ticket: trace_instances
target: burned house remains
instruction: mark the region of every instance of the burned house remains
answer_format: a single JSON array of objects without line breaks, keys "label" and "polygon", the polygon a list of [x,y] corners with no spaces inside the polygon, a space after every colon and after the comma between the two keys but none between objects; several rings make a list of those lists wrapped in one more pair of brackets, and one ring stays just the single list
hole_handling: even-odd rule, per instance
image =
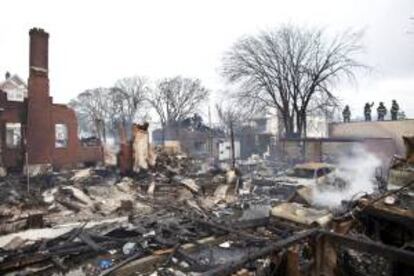
[{"label": "burned house remains", "polygon": [[[46,170],[52,167],[56,169],[67,167],[74,167],[80,163],[93,163],[102,162],[103,153],[101,145],[89,146],[83,146],[78,137],[78,129],[76,116],[73,110],[66,105],[53,103],[53,99],[50,95],[49,90],[48,44],[49,34],[42,29],[32,28],[30,34],[29,78],[26,93],[25,85],[21,80],[16,84],[17,76],[12,79],[6,79],[0,90],[0,158],[1,166],[7,169],[21,169],[26,166],[30,174]],[[20,91],[16,98],[15,91],[7,91],[14,88]]]}]

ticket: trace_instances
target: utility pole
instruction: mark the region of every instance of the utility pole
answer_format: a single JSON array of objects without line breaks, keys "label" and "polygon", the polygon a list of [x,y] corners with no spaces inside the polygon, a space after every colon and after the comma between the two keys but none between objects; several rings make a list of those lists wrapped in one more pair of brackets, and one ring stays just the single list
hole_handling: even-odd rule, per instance
[{"label": "utility pole", "polygon": [[213,133],[212,124],[211,115],[210,104],[208,107],[208,111],[209,129],[209,133],[208,148],[210,160],[212,160],[214,156],[213,155]]}]

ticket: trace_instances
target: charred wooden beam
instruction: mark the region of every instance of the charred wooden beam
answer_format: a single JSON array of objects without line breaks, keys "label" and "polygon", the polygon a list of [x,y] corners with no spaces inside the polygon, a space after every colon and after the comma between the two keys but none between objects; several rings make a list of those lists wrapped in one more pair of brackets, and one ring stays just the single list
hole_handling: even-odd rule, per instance
[{"label": "charred wooden beam", "polygon": [[91,237],[91,236],[84,231],[81,234],[80,232],[79,238],[86,244],[91,247],[94,251],[99,252],[105,252],[105,249],[98,245]]},{"label": "charred wooden beam", "polygon": [[[45,252],[19,252],[19,254],[11,255],[6,257],[4,261],[0,263],[0,271],[2,272],[23,267],[29,265],[49,260],[53,257],[61,257],[73,254],[77,255],[89,252],[92,250],[90,246],[86,245],[82,242],[73,242],[73,243],[60,246],[56,246],[52,248],[47,248]],[[107,241],[105,242],[99,243],[99,246],[103,248],[112,248],[118,246],[118,242]]]},{"label": "charred wooden beam", "polygon": [[300,231],[304,229],[304,227],[303,225],[299,226],[297,224],[287,221],[278,218],[273,217],[269,219],[269,224],[282,230],[289,231]]},{"label": "charred wooden beam", "polygon": [[211,270],[205,272],[201,275],[211,276],[218,275],[225,275],[230,274],[242,267],[246,263],[271,254],[273,252],[278,251],[282,249],[290,247],[292,245],[310,237],[311,237],[317,233],[317,229],[311,229],[293,235],[283,240],[277,241],[248,255],[243,257],[238,260],[218,266]]},{"label": "charred wooden beam", "polygon": [[269,217],[264,217],[266,218],[260,218],[247,220],[237,221],[230,221],[230,223],[234,228],[241,229],[256,227],[267,226],[269,223]]},{"label": "charred wooden beam", "polygon": [[383,210],[384,209],[378,209],[374,206],[367,206],[367,207],[363,209],[359,214],[358,212],[358,217],[364,217],[371,216],[379,219],[386,220],[393,222],[400,225],[403,225],[412,231],[414,231],[414,220],[404,215],[392,212],[388,212]]},{"label": "charred wooden beam", "polygon": [[220,225],[212,222],[201,220],[193,220],[196,222],[200,224],[211,228],[215,228],[224,232],[225,233],[233,233],[241,237],[252,240],[263,241],[268,241],[269,239],[261,237],[260,237],[247,233],[241,231],[236,229],[230,228],[224,225]]},{"label": "charred wooden beam", "polygon": [[385,245],[381,243],[368,240],[364,240],[348,236],[338,234],[324,230],[320,230],[319,234],[330,240],[332,243],[337,244],[343,245],[349,248],[354,249],[358,251],[363,251],[384,257],[395,261],[402,262],[411,266],[414,265],[414,252],[400,249],[395,247]]},{"label": "charred wooden beam", "polygon": [[101,273],[99,276],[104,276],[113,274],[119,269],[131,262],[137,259],[144,257],[144,256],[149,253],[144,251],[139,251],[126,259],[122,261],[110,268],[102,272]]},{"label": "charred wooden beam", "polygon": [[194,271],[204,271],[212,267],[210,266],[201,264],[196,260],[189,255],[181,249],[177,249],[175,255],[178,259],[183,260],[189,264],[193,272]]}]

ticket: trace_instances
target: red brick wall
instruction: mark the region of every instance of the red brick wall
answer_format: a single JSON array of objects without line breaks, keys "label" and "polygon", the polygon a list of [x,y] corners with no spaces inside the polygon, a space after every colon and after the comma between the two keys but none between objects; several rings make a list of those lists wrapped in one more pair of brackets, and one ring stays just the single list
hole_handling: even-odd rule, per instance
[{"label": "red brick wall", "polygon": [[[54,137],[53,144],[53,167],[60,168],[66,166],[73,167],[77,162],[78,157],[77,157],[80,144],[77,135],[77,120],[75,114],[73,110],[64,105],[58,105],[54,104],[52,107],[52,121]],[[62,124],[66,125],[68,133],[68,142],[66,148],[55,148],[55,124]]]},{"label": "red brick wall", "polygon": [[84,163],[88,162],[95,163],[102,163],[103,161],[103,147],[101,146],[88,146],[86,147],[80,146],[78,152],[78,157],[77,162],[80,163]]},{"label": "red brick wall", "polygon": [[117,156],[117,159],[118,165],[120,169],[121,174],[126,174],[132,171],[132,155],[133,151],[132,146],[130,142],[126,143],[121,143],[120,148],[120,150]]},{"label": "red brick wall", "polygon": [[[43,144],[42,147],[47,147],[51,154],[51,163],[55,169],[67,168],[71,168],[75,166],[79,163],[90,162],[103,162],[103,150],[101,146],[87,147],[82,147],[77,134],[78,129],[76,116],[73,110],[65,105],[53,104],[49,101],[51,113],[51,117],[49,129],[51,129],[49,144]],[[5,92],[0,91],[0,107],[4,110],[0,116],[1,151],[2,163],[7,168],[20,167],[25,163],[25,152],[23,143],[19,148],[7,148],[5,141],[5,129],[6,123],[20,122],[22,125],[22,132],[24,132],[24,128],[26,124],[27,112],[27,100],[24,102],[7,101],[7,96]],[[55,148],[55,124],[66,124],[68,131],[68,145],[64,148]],[[34,148],[37,145],[33,144]]]},{"label": "red brick wall", "polygon": [[6,132],[5,134],[6,123],[16,123],[20,122],[24,128],[26,117],[26,102],[7,101],[7,95],[4,91],[0,91],[0,106],[3,110],[0,116],[1,152],[2,164],[6,167],[11,167],[22,166],[24,159],[24,151],[23,144],[17,148],[8,148],[6,145]]},{"label": "red brick wall", "polygon": [[[70,108],[65,105],[54,104],[52,107],[52,118],[53,130],[55,131],[55,125],[58,124],[65,124],[68,131],[68,143],[66,148],[55,148],[55,141],[53,141],[53,168],[74,167],[77,163],[94,162],[98,162],[103,161],[103,150],[101,146],[83,147],[79,141],[77,132],[78,128],[77,120],[75,112]],[[54,133],[55,138],[55,132]]]}]

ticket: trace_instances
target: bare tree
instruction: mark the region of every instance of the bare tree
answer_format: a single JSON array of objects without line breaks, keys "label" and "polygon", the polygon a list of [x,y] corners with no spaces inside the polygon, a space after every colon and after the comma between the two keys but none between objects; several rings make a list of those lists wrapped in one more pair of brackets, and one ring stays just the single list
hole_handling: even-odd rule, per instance
[{"label": "bare tree", "polygon": [[200,104],[208,98],[209,90],[204,87],[199,79],[194,79],[184,78],[180,76],[177,76],[173,78],[168,78],[158,82],[155,91],[152,92],[148,99],[149,102],[159,116],[161,125],[163,129],[163,136],[165,135],[164,132],[166,126],[178,123],[192,114],[197,112]]},{"label": "bare tree", "polygon": [[238,84],[240,88],[239,96],[245,103],[266,108],[275,108],[281,115],[286,136],[301,136],[306,133],[306,124],[308,112],[312,108],[327,108],[327,104],[331,105],[338,101],[332,92],[334,85],[343,78],[354,81],[354,72],[356,68],[366,67],[356,61],[355,57],[361,51],[360,38],[362,33],[353,33],[348,31],[329,39],[322,29],[314,29],[300,28],[290,25],[286,25],[272,31],[259,33],[259,35],[249,36],[241,39],[225,54],[223,64],[223,74],[230,82]]},{"label": "bare tree", "polygon": [[78,115],[78,118],[81,122],[81,126],[85,127],[84,132],[92,133],[96,135],[106,143],[106,123],[108,116],[108,100],[107,102],[108,88],[97,88],[93,89],[87,90],[79,94],[76,99],[74,99],[70,102],[70,106],[74,108],[74,109]]},{"label": "bare tree", "polygon": [[133,77],[124,78],[117,81],[112,89],[112,93],[113,93],[119,105],[120,116],[124,125],[130,125],[136,118],[139,112],[145,112],[146,106],[146,100],[151,90],[148,79],[146,77],[138,76]]},{"label": "bare tree", "polygon": [[[235,155],[235,141],[234,136],[235,130],[241,127],[243,123],[245,123],[249,118],[249,114],[251,114],[248,109],[242,108],[234,101],[230,99],[226,99],[220,104],[216,104],[216,109],[220,123],[224,129],[227,135],[230,139],[231,149],[231,164],[233,169],[235,168],[235,164],[236,160]],[[222,103],[225,102],[226,104]]]},{"label": "bare tree", "polygon": [[[70,104],[76,111],[81,129],[81,131],[94,134],[106,142],[107,135],[111,133],[114,138],[117,134],[118,123],[122,123],[124,128],[130,130],[132,124],[138,115],[143,114],[146,110],[146,99],[150,89],[148,80],[146,78],[137,76],[118,80],[112,88],[99,88],[86,90],[78,95],[77,98],[72,100]],[[109,128],[110,133],[107,132]]]},{"label": "bare tree", "polygon": [[110,131],[112,136],[115,137],[118,135],[117,129],[118,129],[120,122],[124,128],[127,124],[128,120],[125,114],[126,102],[124,93],[120,89],[113,87],[107,89],[107,92],[105,96],[105,106],[107,114],[106,118],[105,123]]}]

